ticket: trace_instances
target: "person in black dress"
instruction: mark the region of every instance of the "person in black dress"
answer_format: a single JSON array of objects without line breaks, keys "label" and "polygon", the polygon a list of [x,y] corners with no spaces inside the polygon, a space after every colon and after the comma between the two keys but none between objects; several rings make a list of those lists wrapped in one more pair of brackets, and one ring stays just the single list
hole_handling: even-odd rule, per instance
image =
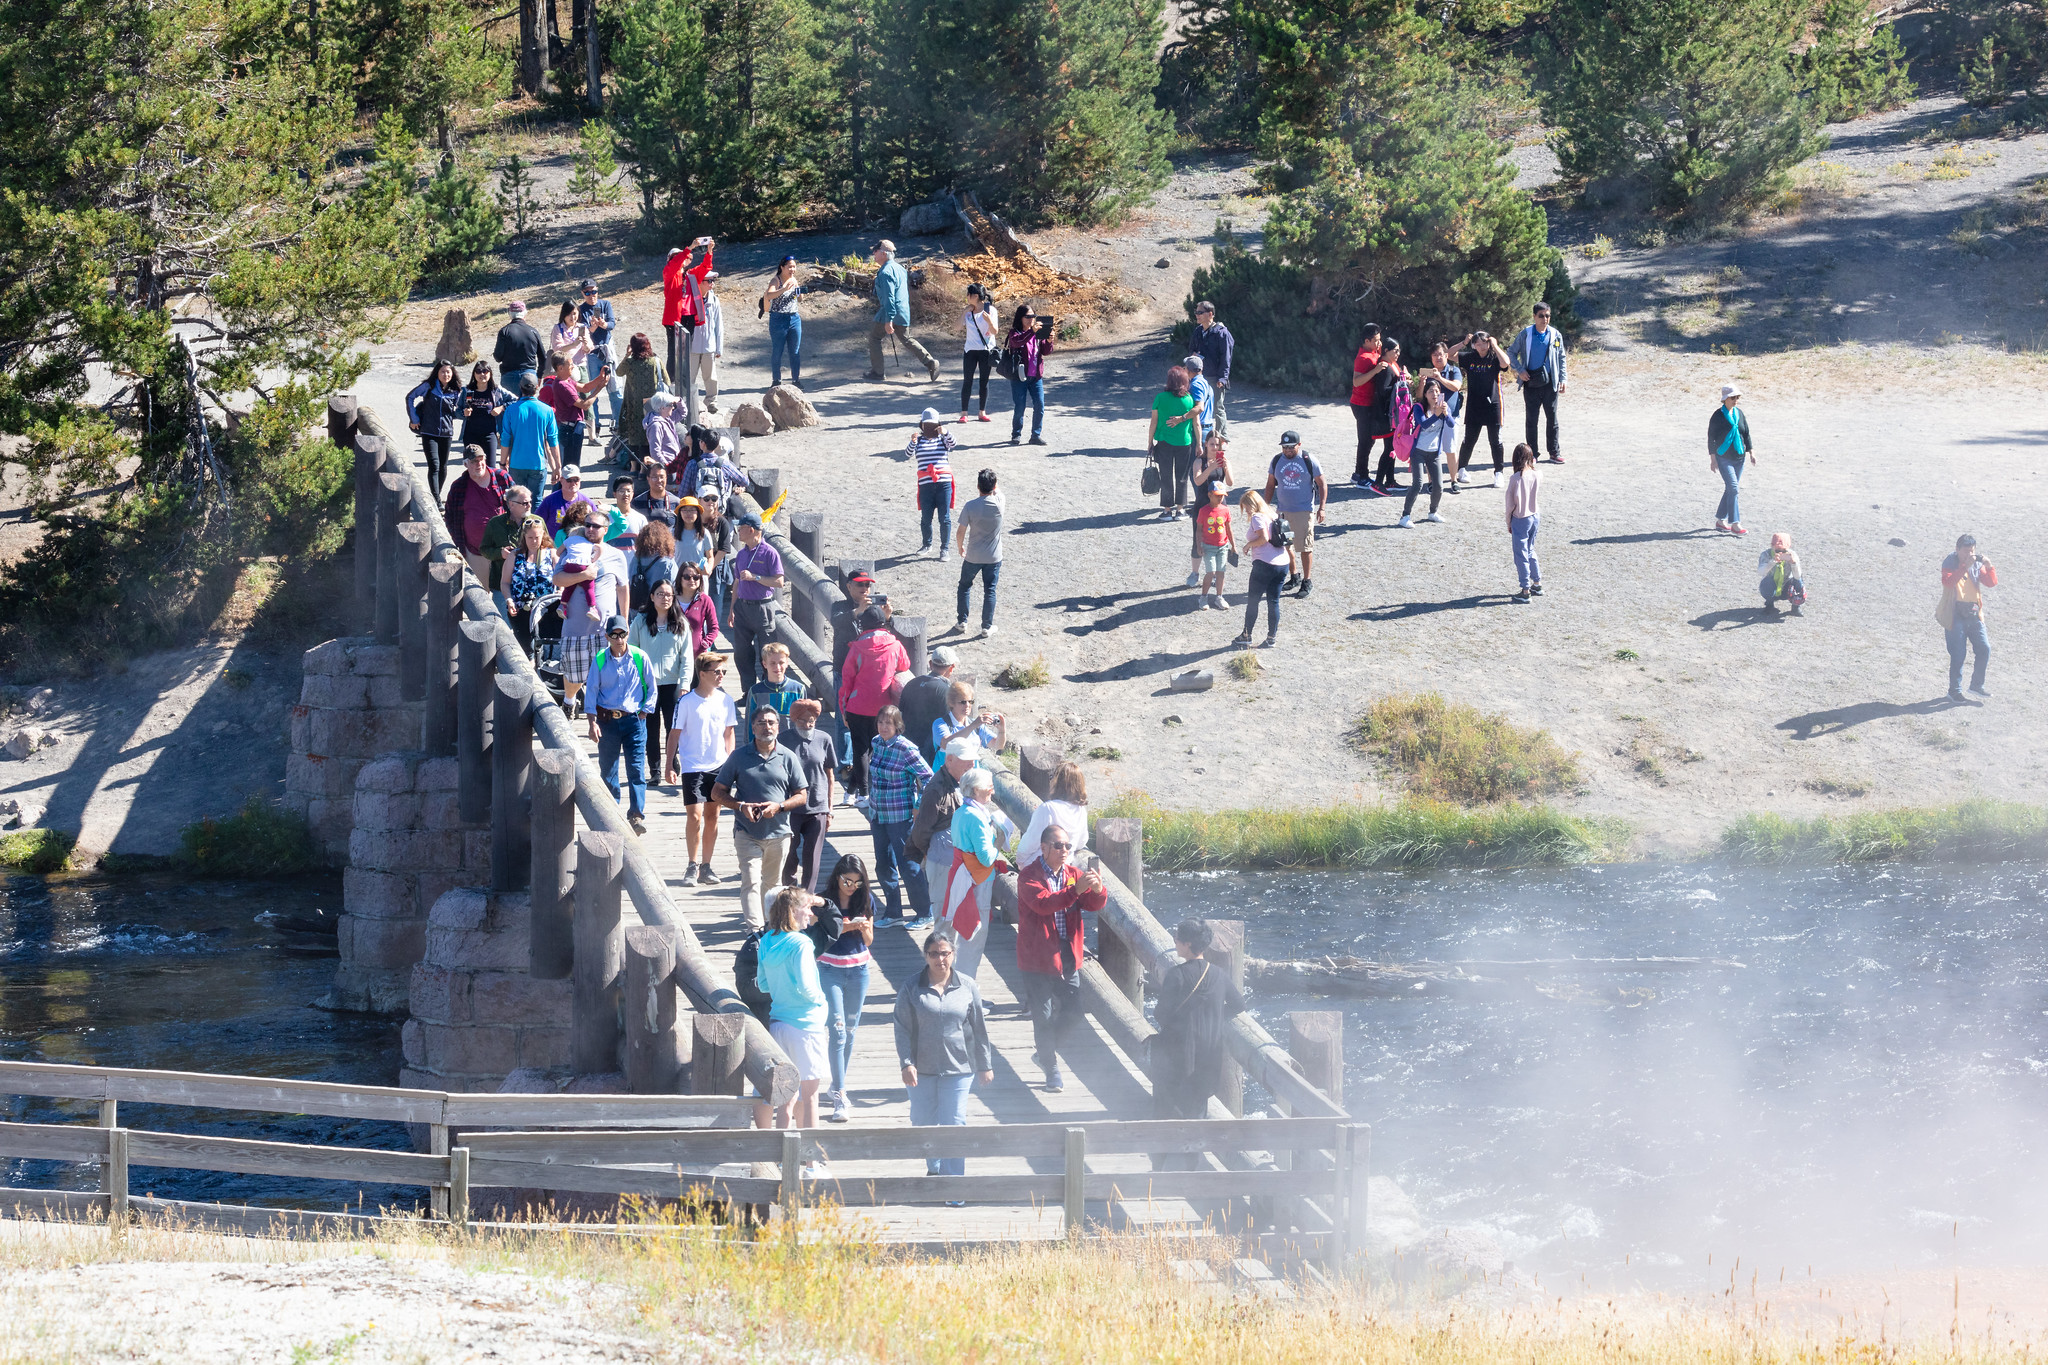
[{"label": "person in black dress", "polygon": [[1217,1091],[1220,1068],[1226,1052],[1224,1037],[1229,1019],[1243,1012],[1246,1002],[1223,968],[1205,959],[1213,941],[1212,929],[1203,919],[1189,919],[1174,929],[1175,947],[1181,960],[1168,970],[1160,986],[1155,1017],[1159,1032],[1152,1042],[1152,1058],[1155,1065],[1155,1100],[1158,1118],[1206,1118],[1208,1101]]}]

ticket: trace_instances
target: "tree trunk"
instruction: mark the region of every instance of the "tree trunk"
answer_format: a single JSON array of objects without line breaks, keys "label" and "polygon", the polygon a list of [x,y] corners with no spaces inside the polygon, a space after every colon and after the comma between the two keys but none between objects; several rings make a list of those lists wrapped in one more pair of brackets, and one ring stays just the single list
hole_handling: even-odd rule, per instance
[{"label": "tree trunk", "polygon": [[441,155],[443,170],[452,169],[454,162],[454,155],[451,120],[446,109],[436,110],[437,147]]},{"label": "tree trunk", "polygon": [[541,0],[545,13],[545,26],[547,41],[547,64],[550,69],[560,68],[566,60],[566,51],[559,33],[555,0]]},{"label": "tree trunk", "polygon": [[601,114],[604,109],[601,80],[602,57],[597,0],[581,0],[583,7],[586,58],[587,62],[586,93],[587,104],[595,112]]},{"label": "tree trunk", "polygon": [[540,11],[543,0],[520,0],[519,13],[520,37],[519,86],[527,94],[538,95],[544,91],[546,84],[546,65],[543,41],[544,29]]}]

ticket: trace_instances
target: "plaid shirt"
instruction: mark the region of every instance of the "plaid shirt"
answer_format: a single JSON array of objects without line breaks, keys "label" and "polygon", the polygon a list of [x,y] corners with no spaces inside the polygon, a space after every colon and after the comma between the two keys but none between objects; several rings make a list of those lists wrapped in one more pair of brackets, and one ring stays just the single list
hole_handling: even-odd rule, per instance
[{"label": "plaid shirt", "polygon": [[934,774],[913,743],[900,734],[886,741],[878,737],[872,742],[869,760],[870,794],[873,810],[872,818],[877,824],[910,822],[914,817],[925,784]]}]

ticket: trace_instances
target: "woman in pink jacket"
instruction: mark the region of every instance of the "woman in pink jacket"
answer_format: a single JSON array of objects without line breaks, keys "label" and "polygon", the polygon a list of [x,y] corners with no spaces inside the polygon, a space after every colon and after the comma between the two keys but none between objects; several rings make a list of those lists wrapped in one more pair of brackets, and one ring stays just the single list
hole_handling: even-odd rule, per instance
[{"label": "woman in pink jacket", "polygon": [[849,731],[853,753],[853,778],[849,789],[863,798],[867,795],[869,750],[877,731],[876,717],[882,708],[893,703],[912,674],[907,650],[887,625],[887,613],[880,605],[869,605],[856,617],[856,627],[862,632],[849,645],[841,671],[837,697],[839,712]]}]

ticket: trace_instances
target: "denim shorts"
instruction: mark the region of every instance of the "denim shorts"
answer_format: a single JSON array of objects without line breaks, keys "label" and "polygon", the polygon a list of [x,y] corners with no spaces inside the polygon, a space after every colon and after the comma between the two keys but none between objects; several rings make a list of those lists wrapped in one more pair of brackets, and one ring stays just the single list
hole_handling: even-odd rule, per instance
[{"label": "denim shorts", "polygon": [[1228,546],[1204,546],[1201,562],[1201,572],[1205,574],[1222,573],[1227,567]]}]

